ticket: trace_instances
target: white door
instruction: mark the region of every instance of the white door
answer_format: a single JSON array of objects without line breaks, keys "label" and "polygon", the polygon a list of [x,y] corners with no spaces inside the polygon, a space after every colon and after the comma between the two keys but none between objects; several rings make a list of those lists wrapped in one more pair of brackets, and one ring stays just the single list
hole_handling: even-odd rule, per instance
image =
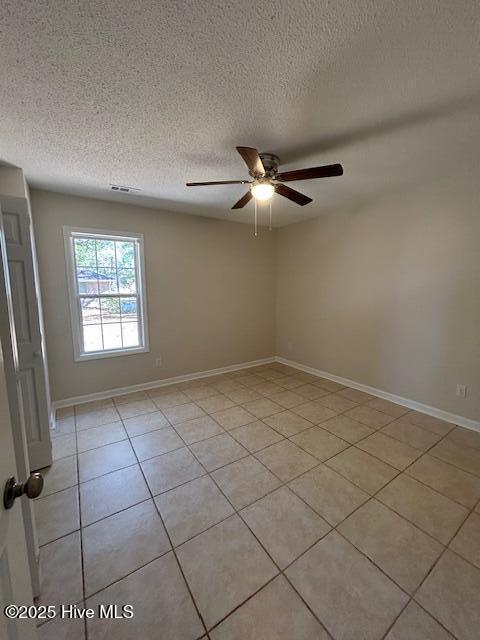
[{"label": "white door", "polygon": [[18,355],[18,368],[17,375],[20,384],[30,465],[30,469],[39,469],[50,465],[52,461],[51,453],[49,396],[46,379],[38,303],[36,291],[30,222],[27,199],[2,196],[1,203],[8,261]]},{"label": "white door", "polygon": [[[23,620],[10,619],[3,614],[7,605],[33,605],[31,576],[27,549],[25,528],[21,501],[26,500],[25,496],[15,500],[11,508],[5,509],[3,497],[4,488],[10,478],[18,478],[14,442],[6,382],[4,353],[10,346],[2,340],[0,344],[0,636],[1,640],[35,640],[37,636],[34,622],[27,619]],[[2,339],[9,334],[10,322],[3,270],[4,259],[0,250],[0,325]]]}]

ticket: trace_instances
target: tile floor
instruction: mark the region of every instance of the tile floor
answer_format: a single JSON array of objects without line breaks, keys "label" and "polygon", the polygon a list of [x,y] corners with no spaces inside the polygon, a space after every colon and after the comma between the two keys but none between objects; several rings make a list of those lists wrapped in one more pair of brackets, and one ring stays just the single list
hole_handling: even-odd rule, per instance
[{"label": "tile floor", "polygon": [[132,604],[135,614],[132,620],[51,621],[39,627],[40,640],[164,639],[259,640],[448,640],[472,640],[480,638],[480,434],[277,363],[219,376],[85,404],[59,411],[53,442],[55,463],[45,473],[45,491],[35,503],[41,549],[42,603],[96,606],[101,603]]}]

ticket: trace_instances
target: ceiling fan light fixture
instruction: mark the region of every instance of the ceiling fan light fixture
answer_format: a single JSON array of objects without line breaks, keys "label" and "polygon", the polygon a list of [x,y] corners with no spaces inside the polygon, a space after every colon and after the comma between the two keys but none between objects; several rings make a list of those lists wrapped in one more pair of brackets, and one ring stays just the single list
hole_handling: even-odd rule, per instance
[{"label": "ceiling fan light fixture", "polygon": [[269,200],[273,195],[275,191],[274,185],[268,180],[256,180],[251,187],[251,191],[253,196],[256,200],[263,201]]},{"label": "ceiling fan light fixture", "polygon": [[240,209],[246,206],[253,198],[255,202],[255,211],[257,201],[269,201],[274,194],[284,197],[300,206],[304,206],[312,202],[311,198],[288,186],[286,182],[324,178],[343,175],[343,167],[339,164],[334,164],[284,172],[277,172],[280,161],[276,155],[269,153],[260,153],[255,148],[239,146],[235,148],[247,166],[249,175],[254,180],[236,180],[201,182],[190,182],[185,185],[189,187],[228,184],[249,184],[250,188],[232,207],[232,209]]}]

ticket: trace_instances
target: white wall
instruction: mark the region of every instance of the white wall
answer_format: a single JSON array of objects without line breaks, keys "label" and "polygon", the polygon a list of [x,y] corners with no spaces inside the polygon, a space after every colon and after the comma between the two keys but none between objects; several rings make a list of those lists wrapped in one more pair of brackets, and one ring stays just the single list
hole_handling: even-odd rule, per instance
[{"label": "white wall", "polygon": [[[278,230],[277,250],[276,349],[277,355],[472,419],[480,420],[480,205],[477,176],[456,177],[348,210],[337,212]],[[466,399],[458,398],[455,393],[457,383],[468,385]]]},{"label": "white wall", "polygon": [[[274,235],[266,231],[254,240],[251,226],[201,217],[166,212],[121,204],[33,190],[31,196],[45,319],[45,326],[52,396],[56,400],[229,365],[271,356],[274,352]],[[74,362],[63,241],[62,225],[139,232],[145,235],[146,280],[150,345],[150,353],[79,362]],[[158,369],[154,362],[160,355],[164,365]]]}]

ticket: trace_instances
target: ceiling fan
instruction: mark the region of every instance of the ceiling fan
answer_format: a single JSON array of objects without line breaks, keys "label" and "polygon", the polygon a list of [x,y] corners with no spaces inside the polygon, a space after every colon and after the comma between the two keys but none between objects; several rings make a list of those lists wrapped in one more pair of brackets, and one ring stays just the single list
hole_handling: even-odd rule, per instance
[{"label": "ceiling fan", "polygon": [[254,148],[240,146],[235,148],[243,159],[253,180],[239,180],[185,183],[187,187],[232,184],[250,184],[249,190],[233,205],[232,209],[241,209],[253,198],[263,201],[268,200],[276,193],[302,206],[310,203],[312,199],[282,183],[294,181],[337,176],[343,175],[343,168],[341,164],[335,164],[278,173],[280,161],[276,155],[268,153],[260,153]]}]

